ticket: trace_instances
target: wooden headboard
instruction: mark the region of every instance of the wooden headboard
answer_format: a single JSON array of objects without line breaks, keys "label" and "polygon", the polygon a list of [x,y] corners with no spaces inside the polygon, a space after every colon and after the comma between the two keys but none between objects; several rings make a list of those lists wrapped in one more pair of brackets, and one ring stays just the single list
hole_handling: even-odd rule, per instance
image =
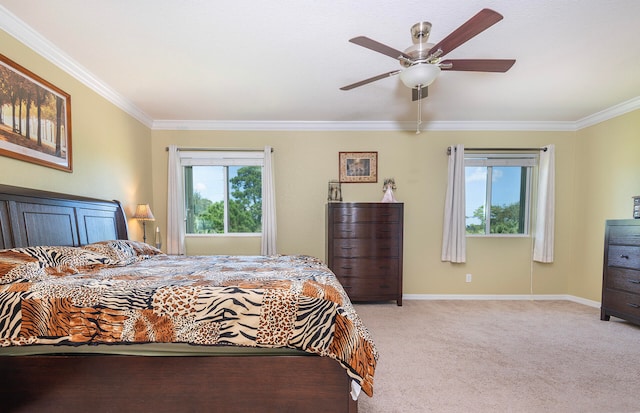
[{"label": "wooden headboard", "polygon": [[4,185],[0,185],[0,249],[14,248],[39,245],[80,246],[99,241],[115,239],[128,239],[127,220],[119,201],[109,201]]}]

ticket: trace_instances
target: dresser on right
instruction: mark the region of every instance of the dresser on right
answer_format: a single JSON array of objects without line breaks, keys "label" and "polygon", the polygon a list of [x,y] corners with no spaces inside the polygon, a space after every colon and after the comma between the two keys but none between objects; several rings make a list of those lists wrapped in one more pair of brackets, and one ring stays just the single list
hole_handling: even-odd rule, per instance
[{"label": "dresser on right", "polygon": [[640,324],[640,219],[630,220],[606,220],[602,295],[601,320],[607,321],[612,316],[624,319],[635,324]]}]

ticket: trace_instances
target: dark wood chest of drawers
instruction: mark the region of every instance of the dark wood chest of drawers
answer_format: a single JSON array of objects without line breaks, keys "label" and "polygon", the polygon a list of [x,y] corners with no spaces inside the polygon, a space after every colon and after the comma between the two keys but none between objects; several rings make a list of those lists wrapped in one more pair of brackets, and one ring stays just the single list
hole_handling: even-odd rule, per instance
[{"label": "dark wood chest of drawers", "polygon": [[611,316],[621,318],[636,324],[640,324],[640,220],[610,220],[606,222],[603,278],[601,320],[609,320]]},{"label": "dark wood chest of drawers", "polygon": [[328,237],[327,261],[328,265],[340,281],[352,301],[381,301],[396,300],[398,305],[402,305],[403,226],[403,203],[329,203],[328,208],[327,233]]}]

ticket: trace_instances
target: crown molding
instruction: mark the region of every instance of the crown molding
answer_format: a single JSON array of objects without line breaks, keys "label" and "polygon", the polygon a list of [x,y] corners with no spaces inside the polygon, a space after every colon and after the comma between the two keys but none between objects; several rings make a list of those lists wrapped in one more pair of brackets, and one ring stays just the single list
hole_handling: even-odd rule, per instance
[{"label": "crown molding", "polygon": [[[152,126],[152,130],[216,130],[239,131],[400,131],[415,132],[417,124],[412,122],[375,121],[363,122],[299,121],[224,121],[202,120],[154,120]],[[546,122],[470,121],[434,121],[432,122],[423,122],[420,131],[575,131],[575,122]]]},{"label": "crown molding", "polygon": [[640,109],[640,96],[639,96],[616,105],[581,119],[576,122],[576,130],[583,129],[627,113],[635,110]]},{"label": "crown molding", "polygon": [[10,35],[36,52],[112,103],[151,129],[153,120],[130,101],[121,95],[95,76],[89,71],[75,61],[68,55],[14,15],[4,7],[0,5],[0,28]]},{"label": "crown molding", "polygon": [[[98,78],[37,32],[23,22],[0,4],[0,28],[90,88],[113,104],[153,130],[217,130],[240,131],[396,131],[400,130],[415,131],[417,124],[413,122],[377,121],[359,122],[303,121],[226,121],[204,120],[154,120],[135,105]],[[555,122],[551,121],[536,122],[516,121],[443,121],[423,122],[420,131],[577,131],[640,108],[640,96],[576,121]]]}]

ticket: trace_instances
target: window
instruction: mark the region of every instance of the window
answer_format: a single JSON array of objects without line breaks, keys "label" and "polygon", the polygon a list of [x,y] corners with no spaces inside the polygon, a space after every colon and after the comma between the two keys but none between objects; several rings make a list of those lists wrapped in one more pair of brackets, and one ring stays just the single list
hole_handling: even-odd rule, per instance
[{"label": "window", "polygon": [[262,181],[263,153],[250,151],[190,151],[180,153],[181,164],[183,169],[186,234],[260,234],[262,226]]},{"label": "window", "polygon": [[529,234],[529,223],[532,170],[536,163],[537,155],[529,154],[472,154],[465,154],[465,201],[466,231],[467,235],[519,234],[524,235]]}]

